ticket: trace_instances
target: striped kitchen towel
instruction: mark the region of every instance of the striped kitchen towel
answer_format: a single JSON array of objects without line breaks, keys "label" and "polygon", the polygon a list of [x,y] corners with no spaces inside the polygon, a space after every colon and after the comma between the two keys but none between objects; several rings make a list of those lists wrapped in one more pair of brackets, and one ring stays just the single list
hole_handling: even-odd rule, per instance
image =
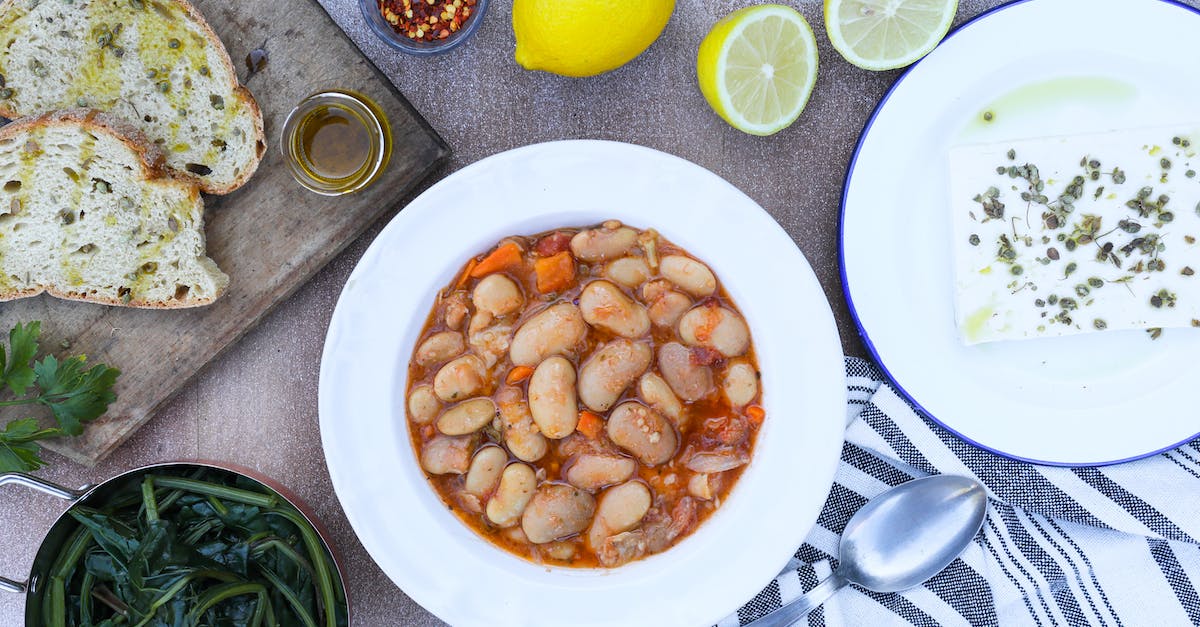
[{"label": "striped kitchen towel", "polygon": [[850,517],[868,500],[891,487],[928,474],[960,474],[977,478],[989,489],[989,512],[981,533],[961,557],[923,586],[898,594],[877,594],[848,586],[807,617],[808,625],[840,626],[910,624],[922,626],[1059,625],[1200,626],[1200,601],[1195,584],[1200,574],[1200,440],[1148,459],[1102,468],[1056,468],[1017,462],[974,447],[918,414],[885,382],[877,369],[862,359],[846,358],[849,399],[846,440],[832,490],[814,529],[782,574],[739,611],[720,622],[719,627],[735,627],[753,621],[815,586],[836,567],[839,537]]}]

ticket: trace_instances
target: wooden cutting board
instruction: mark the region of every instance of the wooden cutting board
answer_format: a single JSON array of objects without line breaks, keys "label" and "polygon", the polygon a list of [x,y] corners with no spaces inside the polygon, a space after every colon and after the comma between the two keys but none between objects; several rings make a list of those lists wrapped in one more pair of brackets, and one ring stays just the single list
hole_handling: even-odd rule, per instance
[{"label": "wooden cutting board", "polygon": [[[263,111],[269,150],[254,178],[240,190],[223,197],[205,197],[208,253],[232,279],[227,292],[211,307],[171,311],[136,310],[62,301],[45,296],[0,304],[0,334],[20,321],[43,321],[42,347],[60,353],[86,353],[92,363],[103,362],[123,370],[116,387],[118,399],[106,415],[88,426],[82,437],[50,443],[48,447],[80,463],[94,464],[122,443],[209,361],[238,340],[274,306],[284,300],[403,197],[449,153],[447,146],[379,71],[368,61],[315,0],[192,0],[227,46],[243,83],[253,92]],[[328,88],[349,89],[371,97],[387,115],[393,134],[393,152],[387,169],[370,188],[335,200],[308,192],[293,180],[279,150],[280,133],[286,116],[303,97]],[[260,47],[268,53],[268,61],[260,71],[251,72],[247,56]],[[71,344],[68,352],[58,349],[65,340]]]}]

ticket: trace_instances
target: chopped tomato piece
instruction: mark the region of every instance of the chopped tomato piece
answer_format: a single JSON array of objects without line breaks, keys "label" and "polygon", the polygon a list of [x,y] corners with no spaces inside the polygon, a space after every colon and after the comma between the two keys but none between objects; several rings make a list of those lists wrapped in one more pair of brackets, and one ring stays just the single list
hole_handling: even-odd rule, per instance
[{"label": "chopped tomato piece", "polygon": [[568,250],[572,235],[568,233],[559,231],[540,238],[533,247],[534,254],[540,257],[551,257]]}]

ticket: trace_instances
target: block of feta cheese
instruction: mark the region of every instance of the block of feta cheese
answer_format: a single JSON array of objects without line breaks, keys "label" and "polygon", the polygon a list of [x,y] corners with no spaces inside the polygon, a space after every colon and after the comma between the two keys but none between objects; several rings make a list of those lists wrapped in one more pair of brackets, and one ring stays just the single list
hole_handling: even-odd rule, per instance
[{"label": "block of feta cheese", "polygon": [[1200,126],[1121,130],[1094,134],[1028,139],[953,147],[949,156],[957,328],[964,344],[1140,329],[1155,337],[1163,328],[1200,326],[1200,149]]}]

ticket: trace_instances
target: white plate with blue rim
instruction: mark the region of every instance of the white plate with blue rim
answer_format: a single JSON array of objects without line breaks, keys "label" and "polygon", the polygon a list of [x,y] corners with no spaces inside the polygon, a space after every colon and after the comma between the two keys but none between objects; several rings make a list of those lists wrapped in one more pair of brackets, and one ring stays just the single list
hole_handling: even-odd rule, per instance
[{"label": "white plate with blue rim", "polygon": [[[723,179],[690,162],[650,149],[610,142],[568,141],[530,146],[487,158],[446,178],[415,199],[381,232],[360,261],[343,290],[328,331],[321,365],[319,407],[323,445],[334,488],[359,539],[386,574],[419,604],[453,625],[699,625],[715,623],[749,600],[782,569],[814,524],[828,493],[841,449],[846,396],[840,340],[829,305],[808,263],[787,234],[763,209]],[[425,478],[410,443],[404,405],[408,359],[436,294],[470,257],[508,235],[538,233],[558,227],[594,224],[612,218],[642,228],[652,227],[711,266],[747,318],[758,355],[766,415],[750,464],[720,509],[681,542],[663,553],[611,570],[563,569],[526,562],[483,540],[447,510]]]},{"label": "white plate with blue rim", "polygon": [[929,417],[969,442],[1004,456],[1045,464],[1079,466],[1118,463],[1158,453],[1194,438],[1200,430],[1194,411],[1194,390],[1200,371],[1200,329],[1169,329],[1155,342],[1140,331],[1094,333],[1065,337],[964,346],[956,332],[947,153],[955,145],[1194,122],[1200,118],[1200,82],[1195,80],[1200,12],[1170,0],[1039,0],[1008,3],[967,22],[898,80],[867,123],[848,172],[843,197],[840,243],[844,290],[862,337],[897,389]]}]

